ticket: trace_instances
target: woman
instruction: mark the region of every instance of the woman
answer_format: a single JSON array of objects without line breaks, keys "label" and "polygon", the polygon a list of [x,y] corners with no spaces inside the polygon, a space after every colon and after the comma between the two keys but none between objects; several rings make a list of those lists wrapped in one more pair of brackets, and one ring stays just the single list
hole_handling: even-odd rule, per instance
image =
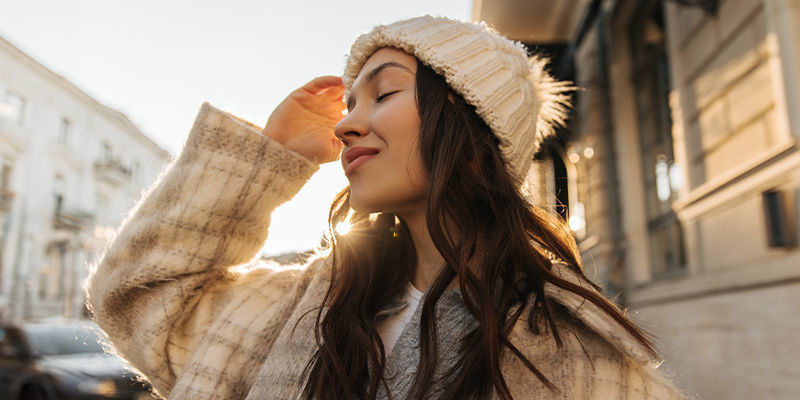
[{"label": "woman", "polygon": [[[560,222],[526,203],[519,188],[532,155],[549,129],[563,119],[566,86],[547,77],[539,60],[529,64],[524,49],[481,25],[425,16],[375,28],[354,43],[343,78],[319,77],[296,91],[278,106],[262,129],[204,104],[180,157],[133,212],[89,279],[88,298],[95,317],[118,351],[147,376],[161,395],[177,399],[246,399],[591,398],[680,398],[679,394],[648,365],[655,353],[645,336],[582,275],[575,244]],[[330,254],[313,259],[304,269],[274,269],[252,259],[266,238],[270,211],[293,196],[321,163],[336,160],[340,155],[350,186],[339,194],[330,211]],[[333,228],[345,223],[353,226],[348,234],[336,233]],[[343,96],[349,112],[342,118]]]}]

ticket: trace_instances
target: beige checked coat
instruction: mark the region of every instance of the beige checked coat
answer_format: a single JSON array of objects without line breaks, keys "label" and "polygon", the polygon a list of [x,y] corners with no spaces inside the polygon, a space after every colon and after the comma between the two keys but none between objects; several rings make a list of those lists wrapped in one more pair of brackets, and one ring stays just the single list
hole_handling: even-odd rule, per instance
[{"label": "beige checked coat", "polygon": [[[320,304],[328,279],[326,258],[317,258],[304,268],[281,269],[253,258],[265,241],[271,211],[294,195],[317,169],[316,165],[260,134],[259,128],[204,103],[181,154],[133,210],[87,280],[88,303],[98,324],[108,335],[115,350],[149,378],[159,395],[173,399],[296,399],[302,386],[299,375],[315,350],[313,313],[305,314]],[[683,397],[654,368],[645,350],[596,307],[571,293],[548,284],[546,293],[560,304],[556,316],[565,343],[560,349],[549,335],[534,335],[521,320],[511,334],[511,339],[560,390],[550,393],[515,357],[506,354],[501,362],[504,374],[515,399],[677,399]],[[419,309],[389,355],[385,376],[394,398],[403,398],[411,383],[418,360]],[[457,290],[447,292],[438,303],[441,363],[455,362],[455,345],[474,323]],[[565,277],[581,285],[589,284],[558,266]],[[379,398],[389,398],[383,389]]]}]

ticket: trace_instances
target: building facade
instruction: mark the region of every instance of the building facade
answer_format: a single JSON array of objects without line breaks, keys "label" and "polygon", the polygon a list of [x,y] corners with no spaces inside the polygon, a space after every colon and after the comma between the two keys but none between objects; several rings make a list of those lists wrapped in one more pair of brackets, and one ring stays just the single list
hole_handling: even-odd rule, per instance
[{"label": "building facade", "polygon": [[578,242],[586,273],[602,283],[656,339],[657,346],[666,360],[664,367],[687,392],[709,399],[795,398],[800,391],[800,372],[794,360],[800,357],[800,251],[797,244],[800,221],[800,38],[800,0],[640,0],[555,2],[549,1],[475,1],[475,19],[486,20],[502,33],[553,56],[553,73],[577,84],[571,123],[539,153],[528,180],[535,199],[564,214]]},{"label": "building facade", "polygon": [[105,245],[128,210],[154,180],[170,158],[169,154],[149,139],[123,114],[100,103],[5,40],[0,37],[0,318],[19,319],[52,316],[81,317],[84,313],[84,301],[81,283],[88,271],[87,265]]}]

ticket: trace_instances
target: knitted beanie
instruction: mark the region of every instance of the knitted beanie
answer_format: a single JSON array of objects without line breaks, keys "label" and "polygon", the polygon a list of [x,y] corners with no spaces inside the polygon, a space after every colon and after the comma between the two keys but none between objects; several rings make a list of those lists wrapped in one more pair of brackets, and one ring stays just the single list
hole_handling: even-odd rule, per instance
[{"label": "knitted beanie", "polygon": [[570,98],[564,93],[573,89],[569,82],[557,82],[544,70],[547,60],[536,56],[529,59],[525,47],[500,35],[483,23],[471,23],[427,15],[375,27],[369,32],[358,37],[351,48],[343,77],[346,99],[362,66],[375,51],[383,47],[398,48],[414,56],[444,78],[451,88],[460,94],[477,112],[498,138],[500,149],[512,177],[522,183],[530,166],[532,158],[546,136],[552,134],[556,125],[564,125]]}]

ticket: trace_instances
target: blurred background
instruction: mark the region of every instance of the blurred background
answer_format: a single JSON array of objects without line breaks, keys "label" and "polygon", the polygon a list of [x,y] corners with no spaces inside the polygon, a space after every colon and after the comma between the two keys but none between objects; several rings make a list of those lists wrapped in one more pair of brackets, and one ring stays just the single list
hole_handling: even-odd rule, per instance
[{"label": "blurred background", "polygon": [[[651,333],[666,362],[662,366],[685,391],[710,399],[795,399],[800,389],[800,257],[797,234],[800,213],[800,2],[791,0],[481,0],[374,2],[167,1],[0,1],[0,322],[0,369],[9,357],[38,350],[14,350],[35,320],[65,326],[87,317],[81,285],[89,266],[112,237],[128,211],[179,150],[203,101],[262,126],[273,108],[291,91],[317,75],[341,74],[350,42],[373,26],[424,13],[485,22],[506,36],[550,57],[551,74],[579,85],[569,124],[543,145],[527,178],[532,199],[562,215],[576,236],[587,273]],[[346,184],[337,162],[324,166],[292,202],[276,211],[262,257],[292,261],[320,242],[332,196]],[[105,378],[92,378],[99,383],[79,389],[121,396]]]}]

